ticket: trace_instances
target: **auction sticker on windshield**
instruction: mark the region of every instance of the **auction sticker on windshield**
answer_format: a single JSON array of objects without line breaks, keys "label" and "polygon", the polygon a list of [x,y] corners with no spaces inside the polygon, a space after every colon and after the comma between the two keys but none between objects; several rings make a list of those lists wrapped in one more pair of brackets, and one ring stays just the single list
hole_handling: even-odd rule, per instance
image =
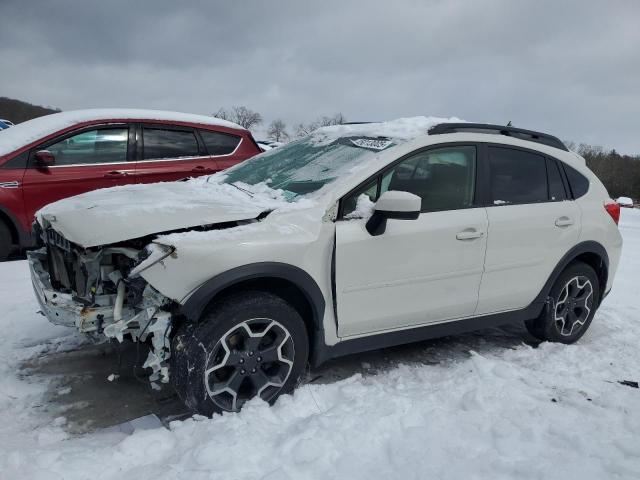
[{"label": "auction sticker on windshield", "polygon": [[366,148],[376,150],[383,150],[392,144],[392,140],[386,139],[359,138],[357,139],[351,139],[351,142],[355,145],[362,148]]}]

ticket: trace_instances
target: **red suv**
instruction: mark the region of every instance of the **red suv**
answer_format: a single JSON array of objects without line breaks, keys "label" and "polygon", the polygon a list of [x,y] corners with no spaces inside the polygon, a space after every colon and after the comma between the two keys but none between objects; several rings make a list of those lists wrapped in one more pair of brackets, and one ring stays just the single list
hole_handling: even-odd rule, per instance
[{"label": "red suv", "polygon": [[103,109],[62,112],[31,120],[0,132],[0,260],[4,260],[15,246],[22,248],[32,246],[31,227],[35,212],[46,204],[91,190],[128,184],[179,180],[184,178],[209,174],[225,169],[261,152],[250,132],[236,124],[212,117],[171,112],[144,110]]}]

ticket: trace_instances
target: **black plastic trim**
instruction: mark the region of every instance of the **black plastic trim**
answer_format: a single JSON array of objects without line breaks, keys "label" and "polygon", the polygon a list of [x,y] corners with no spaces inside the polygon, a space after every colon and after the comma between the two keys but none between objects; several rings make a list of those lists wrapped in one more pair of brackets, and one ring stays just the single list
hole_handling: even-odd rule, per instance
[{"label": "black plastic trim", "polygon": [[385,333],[380,333],[349,340],[343,340],[331,347],[316,341],[314,354],[312,358],[314,368],[333,358],[357,353],[411,343],[488,328],[511,323],[517,323],[536,317],[541,313],[544,303],[533,303],[526,308],[521,310],[451,321]]},{"label": "black plastic trim", "polygon": [[386,231],[387,219],[404,220],[415,220],[419,218],[421,211],[408,211],[404,212],[398,211],[390,211],[376,210],[366,223],[366,228],[370,235],[375,236],[381,235]]},{"label": "black plastic trim", "polygon": [[288,280],[297,286],[304,294],[312,308],[313,316],[312,320],[316,330],[323,330],[323,320],[325,308],[325,299],[315,280],[305,271],[292,265],[276,262],[262,262],[246,265],[229,270],[218,275],[205,282],[192,294],[179,311],[190,321],[197,322],[201,316],[204,310],[214,297],[223,290],[245,280],[264,278],[276,278]]},{"label": "black plastic trim", "polygon": [[[520,310],[498,313],[458,320],[454,320],[436,324],[385,333],[379,333],[355,339],[341,341],[335,345],[329,346],[324,343],[322,338],[316,337],[312,359],[313,365],[317,366],[332,358],[351,354],[446,336],[459,334],[476,330],[512,323],[518,323],[535,318],[541,313],[547,301],[550,291],[561,272],[578,256],[585,253],[597,254],[603,261],[608,272],[609,264],[609,259],[605,249],[602,245],[594,241],[586,241],[578,244],[568,251],[562,258],[552,272],[547,281],[537,296],[528,306]],[[607,285],[603,285],[600,301],[604,298],[604,291]]]},{"label": "black plastic trim", "polygon": [[[554,269],[539,294],[533,302],[545,302],[556,280],[564,269],[579,255],[589,253],[598,255],[604,264],[608,275],[609,267],[609,258],[604,246],[597,242],[593,241],[584,241],[574,246],[563,256]],[[601,301],[606,285],[601,285]]]}]

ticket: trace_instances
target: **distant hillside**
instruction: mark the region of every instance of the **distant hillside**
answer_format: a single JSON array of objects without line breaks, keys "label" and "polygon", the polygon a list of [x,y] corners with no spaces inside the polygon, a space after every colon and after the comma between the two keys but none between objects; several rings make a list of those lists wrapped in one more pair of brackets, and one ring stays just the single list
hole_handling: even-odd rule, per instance
[{"label": "distant hillside", "polygon": [[0,97],[0,118],[5,119],[17,124],[34,118],[62,111],[59,109],[53,109],[32,104],[18,100],[4,97]]}]

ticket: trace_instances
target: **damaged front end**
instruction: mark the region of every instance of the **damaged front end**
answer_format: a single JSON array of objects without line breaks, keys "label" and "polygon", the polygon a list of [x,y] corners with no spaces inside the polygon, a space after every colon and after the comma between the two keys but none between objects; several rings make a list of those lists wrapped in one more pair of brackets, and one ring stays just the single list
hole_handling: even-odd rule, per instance
[{"label": "damaged front end", "polygon": [[148,284],[139,273],[174,253],[172,248],[151,243],[145,238],[105,247],[84,249],[68,241],[53,229],[48,229],[41,236],[45,247],[28,253],[33,286],[43,313],[52,323],[74,327],[96,340],[117,339],[120,343],[126,338],[139,342],[147,342],[150,346],[150,352],[143,366],[152,370],[150,380],[155,387],[157,382],[168,383],[169,376],[167,360],[170,356],[170,336],[172,328],[172,318],[177,305]]}]

